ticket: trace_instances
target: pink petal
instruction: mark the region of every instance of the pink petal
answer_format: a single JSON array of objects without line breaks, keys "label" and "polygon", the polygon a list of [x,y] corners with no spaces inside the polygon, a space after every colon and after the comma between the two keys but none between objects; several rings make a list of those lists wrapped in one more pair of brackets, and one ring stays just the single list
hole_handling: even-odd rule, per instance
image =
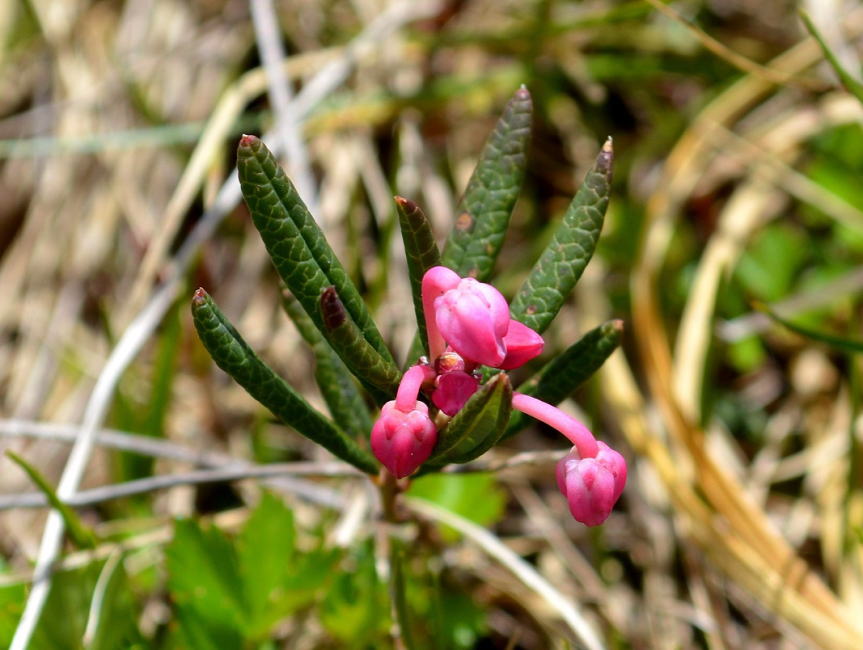
[{"label": "pink petal", "polygon": [[442,411],[450,416],[455,415],[478,389],[479,385],[479,379],[463,371],[455,371],[439,376],[438,385],[432,396],[433,403]]},{"label": "pink petal", "polygon": [[542,353],[544,346],[544,340],[538,333],[520,322],[515,320],[510,320],[507,333],[502,340],[506,349],[506,356],[498,367],[505,370],[513,369],[522,365]]},{"label": "pink petal", "polygon": [[599,452],[595,458],[581,458],[575,448],[557,464],[556,473],[558,486],[561,492],[567,499],[571,514],[576,520],[589,526],[599,525],[606,520],[622,491],[626,481],[627,472],[625,461],[621,455],[602,442],[598,442]]},{"label": "pink petal", "polygon": [[503,341],[509,326],[509,308],[503,296],[492,286],[467,277],[460,281],[458,286],[446,292],[434,301],[435,317],[436,325],[446,342],[459,354],[467,360],[496,367],[507,356]]},{"label": "pink petal", "polygon": [[437,430],[428,415],[428,407],[417,400],[414,409],[406,413],[398,409],[395,401],[389,401],[382,407],[380,416],[372,428],[370,443],[375,456],[396,478],[402,478],[411,474],[430,456],[437,440]]}]

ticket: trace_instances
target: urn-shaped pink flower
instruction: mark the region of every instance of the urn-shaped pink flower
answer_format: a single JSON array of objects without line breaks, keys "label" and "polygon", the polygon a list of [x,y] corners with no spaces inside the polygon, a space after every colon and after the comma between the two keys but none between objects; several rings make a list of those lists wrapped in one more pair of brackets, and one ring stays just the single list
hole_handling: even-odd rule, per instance
[{"label": "urn-shaped pink flower", "polygon": [[567,500],[571,514],[578,521],[588,526],[596,526],[602,524],[608,517],[613,507],[623,490],[626,480],[627,470],[625,461],[621,455],[601,441],[597,441],[598,451],[595,457],[582,458],[575,446],[557,465],[556,470],[558,487]]},{"label": "urn-shaped pink flower", "polygon": [[434,301],[435,321],[438,328],[445,341],[459,354],[466,359],[483,364],[497,367],[505,359],[507,351],[503,341],[510,323],[509,308],[505,298],[491,285],[479,282],[472,278],[464,278],[453,288],[447,291]]},{"label": "urn-shaped pink flower", "polygon": [[383,405],[380,416],[373,426],[370,439],[372,450],[377,459],[397,478],[402,478],[411,474],[430,456],[437,439],[437,431],[428,414],[428,407],[418,400],[412,409],[406,412],[398,408],[395,399]]}]

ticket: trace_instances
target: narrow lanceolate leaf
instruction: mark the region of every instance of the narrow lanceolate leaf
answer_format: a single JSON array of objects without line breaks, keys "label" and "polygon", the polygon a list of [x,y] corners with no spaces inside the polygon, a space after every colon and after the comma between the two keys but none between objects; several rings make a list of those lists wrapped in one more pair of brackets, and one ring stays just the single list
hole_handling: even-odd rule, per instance
[{"label": "narrow lanceolate leaf", "polygon": [[402,374],[395,365],[384,360],[370,344],[363,338],[362,334],[347,312],[334,287],[327,287],[320,296],[320,312],[324,326],[323,330],[333,348],[339,355],[346,365],[370,392],[380,406],[395,397]]},{"label": "narrow lanceolate leaf", "polygon": [[433,231],[430,223],[423,211],[413,201],[397,196],[395,200],[405,249],[415,312],[419,329],[419,334],[425,354],[428,354],[428,345],[421,291],[421,285],[423,276],[427,270],[440,264],[440,255],[434,237]]},{"label": "narrow lanceolate leaf", "polygon": [[490,277],[506,231],[525,174],[527,149],[529,144],[532,112],[532,99],[526,88],[522,87],[512,97],[488,140],[457,209],[458,216],[453,230],[450,234],[442,258],[442,264],[454,270],[461,276],[471,276],[483,281]]},{"label": "narrow lanceolate leaf", "polygon": [[6,456],[20,467],[29,477],[46,498],[52,507],[59,512],[65,524],[69,537],[78,548],[87,549],[95,547],[96,543],[96,537],[92,530],[83,523],[76,512],[69,506],[61,501],[54,489],[44,476],[35,467],[13,451],[7,449]]},{"label": "narrow lanceolate leaf", "polygon": [[[598,370],[619,345],[623,330],[623,322],[619,320],[611,320],[590,331],[556,358],[548,363],[530,379],[518,387],[518,392],[532,396],[555,406],[562,401]],[[516,433],[528,424],[533,419],[520,412],[514,412],[503,437],[508,437]]]},{"label": "narrow lanceolate leaf", "polygon": [[283,307],[296,326],[302,337],[311,346],[315,359],[315,379],[332,416],[341,428],[355,438],[368,438],[372,425],[372,421],[366,404],[353,376],[293,296],[283,294]]},{"label": "narrow lanceolate leaf", "polygon": [[359,328],[365,338],[385,361],[394,364],[392,357],[355,286],[338,260],[294,187],[271,153],[260,139],[246,135],[239,143],[237,163],[242,192],[256,226],[279,274],[292,293],[297,297],[318,328],[323,329],[317,302],[324,289],[329,286],[335,287],[351,318]]},{"label": "narrow lanceolate leaf", "polygon": [[543,332],[556,315],[583,272],[594,252],[600,233],[609,199],[613,154],[612,143],[610,137],[604,145],[593,167],[578,190],[552,240],[542,254],[511,304],[512,317],[538,332]]},{"label": "narrow lanceolate leaf", "polygon": [[496,375],[477,391],[439,434],[439,438],[433,454],[426,464],[427,468],[437,468],[452,462],[465,462],[465,458],[474,459],[473,452],[487,444],[490,437],[496,442],[506,427],[511,412],[512,388],[506,373]]},{"label": "narrow lanceolate leaf", "polygon": [[806,12],[801,11],[800,16],[806,28],[817,42],[825,57],[845,88],[859,100],[863,104],[863,84],[858,80],[844,68],[833,51],[827,44],[820,32],[818,31],[810,17]]},{"label": "narrow lanceolate leaf", "polygon": [[193,297],[192,308],[193,318],[199,337],[218,366],[238,382],[249,394],[266,407],[278,418],[338,457],[366,472],[375,473],[379,466],[369,452],[359,447],[354,441],[308,403],[270,368],[259,359],[202,288],[198,289]]},{"label": "narrow lanceolate leaf", "polygon": [[836,349],[844,352],[853,353],[859,353],[863,352],[863,341],[845,338],[828,333],[815,330],[796,324],[791,321],[780,316],[764,304],[757,303],[753,306],[758,310],[764,313],[776,322],[799,335],[809,339],[823,343]]}]

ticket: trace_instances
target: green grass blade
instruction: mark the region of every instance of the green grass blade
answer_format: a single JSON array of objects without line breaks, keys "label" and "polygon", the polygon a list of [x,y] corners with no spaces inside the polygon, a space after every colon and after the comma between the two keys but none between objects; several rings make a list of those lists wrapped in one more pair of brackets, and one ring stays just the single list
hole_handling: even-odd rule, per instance
[{"label": "green grass blade", "polygon": [[465,462],[465,458],[474,459],[473,452],[486,444],[490,437],[496,442],[505,429],[511,412],[512,390],[507,373],[500,373],[492,378],[475,393],[440,433],[436,447],[425,467],[431,469],[441,467],[452,462]]},{"label": "green grass blade", "polygon": [[859,353],[863,352],[863,341],[847,339],[830,334],[807,328],[796,324],[778,315],[768,307],[761,303],[755,303],[754,308],[764,313],[776,322],[799,335],[812,340],[820,342],[842,351],[852,353]]},{"label": "green grass blade", "polygon": [[259,359],[202,288],[195,293],[192,303],[193,319],[200,338],[217,365],[234,379],[254,398],[269,409],[275,416],[308,438],[324,447],[338,457],[366,472],[376,473],[379,466],[369,452],[359,447],[354,441],[308,403],[270,368]]},{"label": "green grass blade", "polygon": [[604,145],[596,161],[572,201],[552,240],[543,252],[511,304],[511,316],[540,333],[546,329],[558,312],[580,277],[592,256],[599,238],[609,198],[613,155],[612,143],[610,137]]},{"label": "green grass blade", "polygon": [[315,378],[317,384],[333,418],[343,430],[355,438],[368,438],[373,423],[365,401],[354,379],[345,364],[328,343],[293,296],[283,294],[282,306],[297,328],[303,338],[311,346],[315,359]]},{"label": "green grass blade", "polygon": [[348,367],[370,392],[379,405],[394,398],[402,374],[395,365],[384,360],[363,337],[359,329],[349,316],[334,287],[327,287],[320,297],[320,311],[324,325],[324,330],[331,345]]},{"label": "green grass blade", "polygon": [[72,508],[60,500],[54,489],[43,475],[32,465],[13,451],[7,450],[5,455],[22,469],[45,496],[52,508],[59,512],[65,524],[69,537],[78,548],[85,549],[94,548],[96,544],[96,536],[81,520]]},{"label": "green grass blade", "polygon": [[841,64],[835,54],[829,47],[815,26],[810,17],[805,11],[800,11],[800,16],[806,28],[819,45],[825,57],[842,83],[842,85],[863,104],[863,84],[850,74]]},{"label": "green grass blade", "polygon": [[319,297],[327,286],[335,287],[351,318],[360,329],[365,339],[383,359],[394,365],[393,359],[355,286],[337,258],[294,187],[274,157],[261,140],[253,136],[243,136],[238,147],[237,166],[243,194],[255,225],[281,278],[323,332],[318,306]]},{"label": "green grass blade", "polygon": [[[518,387],[518,392],[529,395],[553,405],[557,405],[597,371],[605,361],[619,346],[623,331],[623,321],[613,320],[605,323],[587,333],[560,355],[548,363],[530,379]],[[503,438],[509,437],[523,428],[534,419],[518,411],[513,414]]]},{"label": "green grass blade", "polygon": [[483,281],[489,278],[504,238],[512,211],[519,193],[526,169],[526,153],[529,145],[532,113],[532,99],[526,88],[522,87],[512,97],[488,140],[457,209],[458,217],[454,228],[450,234],[442,258],[442,264],[451,268],[462,276],[471,276]]},{"label": "green grass blade", "polygon": [[440,255],[429,220],[416,203],[402,197],[396,196],[395,200],[405,249],[414,306],[421,342],[426,355],[428,354],[428,345],[421,291],[421,285],[423,276],[427,270],[440,264]]}]

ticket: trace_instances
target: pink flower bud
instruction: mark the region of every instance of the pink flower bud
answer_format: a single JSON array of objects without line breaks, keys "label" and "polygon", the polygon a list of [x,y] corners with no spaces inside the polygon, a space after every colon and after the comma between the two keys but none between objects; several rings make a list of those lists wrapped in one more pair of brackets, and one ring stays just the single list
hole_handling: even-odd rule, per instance
[{"label": "pink flower bud", "polygon": [[402,478],[411,474],[430,456],[437,440],[437,431],[428,414],[428,407],[420,401],[416,401],[413,409],[407,412],[398,409],[394,400],[383,405],[380,416],[372,428],[370,443],[375,456],[396,478]]},{"label": "pink flower bud", "polygon": [[517,368],[542,353],[544,346],[544,341],[540,334],[518,321],[510,319],[508,330],[503,340],[506,351],[506,357],[497,367],[506,370]]},{"label": "pink flower bud", "polygon": [[446,291],[434,301],[435,322],[440,333],[452,349],[467,360],[491,366],[498,367],[507,355],[503,339],[507,332],[510,323],[509,310],[506,300],[494,287],[471,278],[465,278],[460,280],[457,286]]},{"label": "pink flower bud", "polygon": [[432,396],[433,403],[442,411],[450,416],[455,415],[478,389],[480,379],[463,371],[452,371],[439,376],[437,387]]},{"label": "pink flower bud", "polygon": [[626,463],[622,456],[603,442],[597,441],[599,450],[596,456],[591,458],[582,458],[574,446],[569,454],[558,462],[556,470],[558,486],[561,492],[567,499],[572,516],[578,521],[588,526],[600,525],[607,519],[613,507],[623,490],[627,475]]}]

